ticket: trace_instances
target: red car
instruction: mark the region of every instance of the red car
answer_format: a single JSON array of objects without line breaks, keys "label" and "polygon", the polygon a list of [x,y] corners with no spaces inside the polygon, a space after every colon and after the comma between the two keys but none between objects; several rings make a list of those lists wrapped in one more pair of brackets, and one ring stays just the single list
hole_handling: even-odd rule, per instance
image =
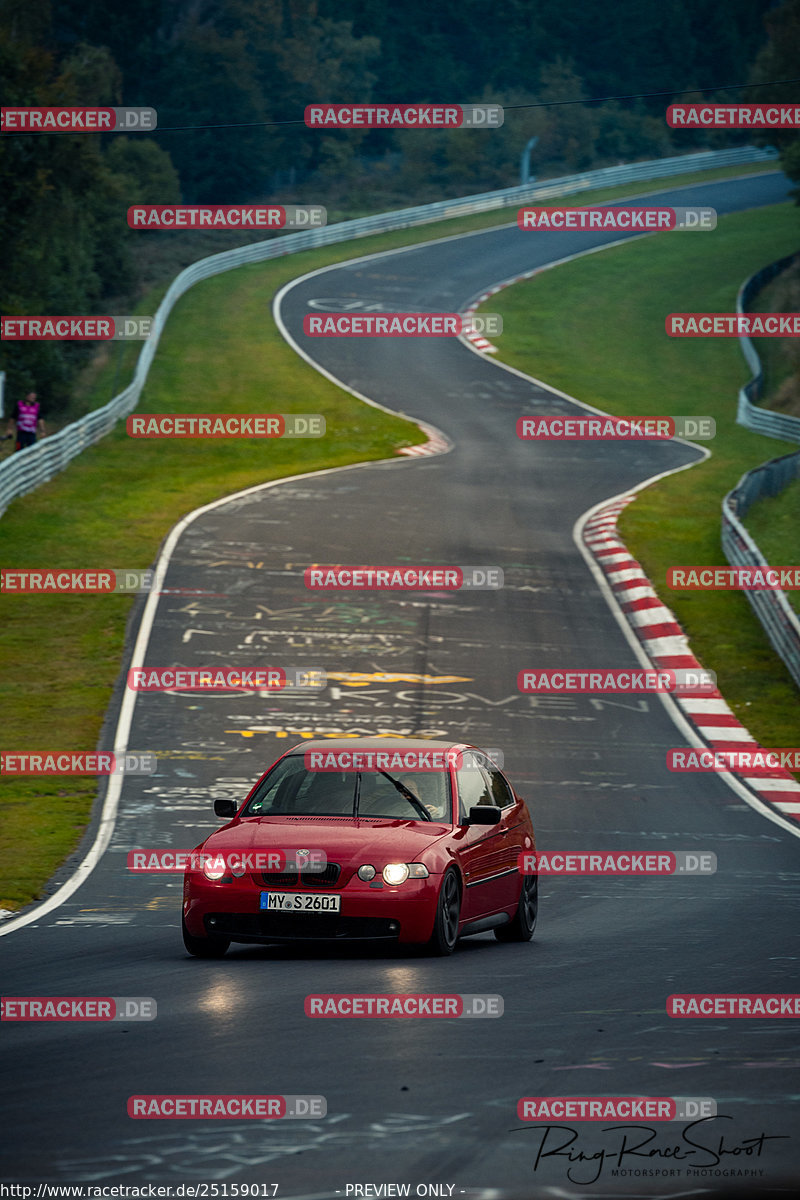
[{"label": "red car", "polygon": [[518,854],[535,850],[535,837],[528,809],[503,774],[474,747],[446,741],[362,738],[306,741],[286,752],[259,780],[238,812],[236,800],[218,799],[214,806],[217,816],[234,818],[198,846],[184,878],[183,937],[188,953],[202,957],[221,957],[232,942],[259,943],[382,938],[404,943],[427,943],[435,954],[451,954],[459,937],[491,930],[499,941],[529,941],[535,928],[538,901],[537,876],[518,873]]}]

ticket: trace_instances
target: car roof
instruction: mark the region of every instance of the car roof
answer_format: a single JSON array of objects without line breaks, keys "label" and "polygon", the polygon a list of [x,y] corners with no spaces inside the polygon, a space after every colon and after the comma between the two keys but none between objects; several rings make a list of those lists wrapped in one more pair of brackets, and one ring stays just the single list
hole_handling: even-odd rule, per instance
[{"label": "car roof", "polygon": [[330,750],[335,751],[349,749],[361,750],[365,749],[402,750],[449,749],[465,748],[468,744],[451,740],[439,740],[397,737],[373,737],[310,739],[293,746],[287,753],[299,753],[308,750]]}]

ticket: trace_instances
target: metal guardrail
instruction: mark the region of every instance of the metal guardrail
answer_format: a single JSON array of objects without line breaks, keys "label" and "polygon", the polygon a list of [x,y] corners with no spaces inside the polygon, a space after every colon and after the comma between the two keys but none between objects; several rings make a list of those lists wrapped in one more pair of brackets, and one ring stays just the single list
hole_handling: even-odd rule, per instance
[{"label": "metal guardrail", "polygon": [[[739,390],[737,413],[737,423],[763,435],[800,443],[800,418],[787,414],[772,412],[759,406],[755,402],[760,396],[763,385],[763,371],[760,359],[749,337],[741,336],[739,340],[743,354],[753,374],[751,380]],[[736,313],[743,314],[756,294],[776,276],[798,258],[797,253],[776,261],[757,272],[743,283],[737,296]]]},{"label": "metal guardrail", "polygon": [[661,178],[731,165],[759,162],[770,163],[778,159],[777,150],[741,147],[728,150],[703,152],[595,170],[536,183],[393,211],[253,243],[201,259],[177,274],[155,314],[151,337],[143,345],[131,384],[109,402],[54,435],[12,455],[0,465],[0,516],[13,499],[29,492],[66,468],[70,461],[109,432],[116,422],[136,408],[169,313],[178,299],[197,282],[240,266],[374,234],[544,199],[627,183]]},{"label": "metal guardrail", "polygon": [[[800,478],[800,450],[765,463],[743,475],[735,488],[725,496],[722,505],[722,548],[729,562],[734,565],[767,567],[767,563],[755,542],[740,520],[756,500],[763,495],[776,495],[791,482]],[[771,644],[786,665],[796,684],[800,688],[800,618],[790,605],[784,592],[780,590],[749,590],[744,593],[763,627]]]},{"label": "metal guardrail", "polygon": [[[768,461],[745,473],[722,501],[722,548],[731,565],[764,567],[768,565],[757,545],[742,523],[751,506],[761,497],[778,495],[787,485],[800,478],[800,450]],[[744,592],[763,627],[772,646],[782,659],[796,684],[800,688],[800,619],[781,590],[748,591]],[[749,383],[740,390],[737,423],[769,436],[800,441],[800,419],[784,414],[772,413],[753,404],[750,399],[759,395],[763,382],[763,372],[760,359],[749,338],[743,336],[740,341],[745,358],[754,374]],[[737,297],[737,311],[742,312],[761,288],[795,260],[798,255],[791,255],[768,265],[744,282]]]}]

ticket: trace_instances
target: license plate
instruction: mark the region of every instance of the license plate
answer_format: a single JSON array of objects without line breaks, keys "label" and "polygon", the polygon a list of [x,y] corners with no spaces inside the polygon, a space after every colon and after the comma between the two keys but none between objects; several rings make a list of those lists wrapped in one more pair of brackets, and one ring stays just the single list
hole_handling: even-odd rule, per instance
[{"label": "license plate", "polygon": [[324,895],[300,893],[260,892],[260,909],[272,911],[311,912],[340,912],[341,899],[340,895]]}]

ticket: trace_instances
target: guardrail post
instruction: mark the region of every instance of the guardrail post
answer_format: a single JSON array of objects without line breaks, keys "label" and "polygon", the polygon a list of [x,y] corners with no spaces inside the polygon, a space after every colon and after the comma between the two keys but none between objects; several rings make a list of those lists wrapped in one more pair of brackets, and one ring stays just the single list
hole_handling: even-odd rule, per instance
[{"label": "guardrail post", "polygon": [[523,186],[534,181],[535,177],[531,177],[530,170],[531,152],[533,148],[539,140],[538,136],[533,136],[527,143],[522,153],[521,160],[521,173],[520,184]]}]

